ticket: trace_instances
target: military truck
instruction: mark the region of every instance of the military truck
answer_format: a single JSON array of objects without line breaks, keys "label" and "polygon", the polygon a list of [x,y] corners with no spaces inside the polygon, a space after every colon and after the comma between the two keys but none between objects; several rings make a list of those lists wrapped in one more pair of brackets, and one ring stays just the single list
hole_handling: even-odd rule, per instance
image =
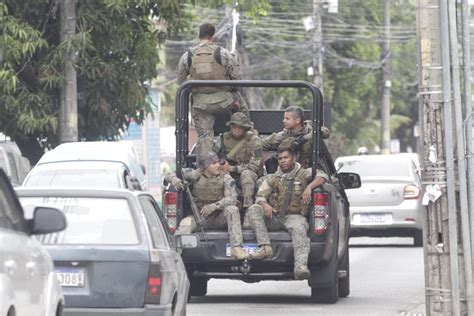
[{"label": "military truck", "polygon": [[[320,188],[314,189],[311,209],[308,216],[310,227],[309,233],[311,244],[308,264],[311,274],[308,284],[311,288],[311,297],[314,302],[325,303],[335,303],[339,297],[348,297],[350,290],[350,271],[348,246],[349,228],[349,205],[344,189],[360,187],[360,177],[356,174],[338,174],[328,150],[319,133],[322,122],[323,105],[321,92],[313,85],[304,81],[188,81],[179,88],[176,99],[176,167],[178,176],[183,168],[196,168],[196,156],[193,150],[188,151],[189,105],[191,88],[197,86],[230,86],[238,88],[252,87],[308,89],[313,99],[311,110],[306,112],[306,116],[311,119],[313,128],[313,146],[312,163],[314,176],[317,166],[325,171],[330,177],[329,181]],[[261,260],[253,260],[237,261],[230,257],[229,236],[227,230],[205,230],[201,229],[195,232],[200,242],[197,248],[183,250],[182,255],[191,285],[190,296],[206,296],[208,280],[212,278],[229,279],[239,279],[246,282],[258,282],[264,280],[294,280],[294,267],[293,248],[290,234],[285,231],[271,231],[270,236],[274,254],[272,258]],[[169,183],[163,195],[163,209],[171,231],[175,231],[180,220],[188,214],[192,214],[188,197],[185,192],[176,191]],[[282,130],[283,110],[250,110],[250,117],[261,136]],[[251,252],[258,246],[255,237],[251,229],[243,229],[244,249]],[[216,135],[225,131],[225,124],[230,116],[217,118],[214,129]]]}]

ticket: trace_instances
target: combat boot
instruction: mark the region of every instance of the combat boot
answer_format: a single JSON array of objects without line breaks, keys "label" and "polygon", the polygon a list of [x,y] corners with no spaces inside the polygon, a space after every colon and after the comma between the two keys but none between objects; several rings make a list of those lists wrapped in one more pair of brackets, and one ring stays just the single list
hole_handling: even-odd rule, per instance
[{"label": "combat boot", "polygon": [[240,246],[236,246],[231,249],[231,256],[236,259],[239,260],[244,260],[249,258],[249,256],[245,250]]},{"label": "combat boot", "polygon": [[307,266],[303,265],[297,265],[294,270],[295,278],[295,279],[300,280],[309,279],[310,275],[310,272]]},{"label": "combat boot", "polygon": [[273,255],[273,251],[271,245],[262,245],[258,247],[256,251],[248,256],[252,259],[260,259],[271,258]]}]

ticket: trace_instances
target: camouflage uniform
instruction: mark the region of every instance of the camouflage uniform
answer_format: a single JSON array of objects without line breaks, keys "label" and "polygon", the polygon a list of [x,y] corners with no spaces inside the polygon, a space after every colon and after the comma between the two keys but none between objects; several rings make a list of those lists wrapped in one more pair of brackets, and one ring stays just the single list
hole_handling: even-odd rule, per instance
[{"label": "camouflage uniform", "polygon": [[[283,173],[279,167],[275,174],[269,175],[260,187],[256,196],[256,204],[252,205],[247,211],[249,219],[250,225],[256,236],[257,241],[259,245],[270,245],[270,241],[268,230],[279,230],[283,229],[289,232],[291,236],[294,250],[295,267],[300,266],[307,266],[309,252],[310,250],[310,242],[307,234],[309,227],[307,216],[310,207],[302,202],[302,195],[307,186],[312,180],[312,172],[311,168],[303,169],[299,163],[296,163],[295,168],[291,171],[287,173]],[[278,213],[273,215],[271,219],[265,217],[263,208],[259,204],[263,202],[268,202]],[[286,211],[281,209],[284,203],[289,182],[294,182],[294,188],[290,198],[288,207]],[[316,177],[321,177],[328,179],[327,173],[317,169]]]},{"label": "camouflage uniform", "polygon": [[311,167],[312,147],[312,128],[309,122],[306,122],[301,130],[297,131],[286,129],[280,132],[271,134],[271,135],[262,139],[262,146],[263,150],[276,150],[280,147],[292,147],[293,141],[299,137],[303,137],[305,141],[301,149],[298,153],[298,162],[305,168]]},{"label": "camouflage uniform", "polygon": [[255,191],[255,187],[261,167],[260,165],[262,152],[261,142],[260,138],[249,131],[252,127],[251,122],[241,113],[234,113],[227,125],[234,124],[238,125],[245,129],[243,136],[239,139],[235,139],[231,132],[222,133],[214,145],[214,150],[226,158],[231,163],[232,167],[231,176],[239,183],[242,190],[243,198],[243,208],[247,208],[253,204],[253,198]]},{"label": "camouflage uniform", "polygon": [[[197,146],[198,154],[207,152],[212,149],[213,128],[215,119],[215,113],[228,111],[244,113],[249,118],[247,106],[244,99],[238,91],[229,87],[195,87],[192,91],[192,117],[199,137]],[[199,80],[242,80],[242,74],[240,66],[237,60],[231,52],[213,43],[209,42],[193,47],[181,57],[178,65],[177,76],[177,83],[181,84],[188,79]],[[239,101],[241,107],[235,108],[234,101]]]},{"label": "camouflage uniform", "polygon": [[[191,192],[199,211],[205,206],[209,206],[217,210],[210,214],[203,226],[205,228],[223,229],[227,226],[230,237],[230,242],[232,247],[242,245],[243,241],[239,209],[236,205],[237,201],[237,194],[234,180],[230,175],[222,173],[216,176],[209,176],[206,172],[201,169],[196,170],[188,169],[183,169],[183,178],[192,185]],[[197,230],[197,224],[193,216],[191,215],[182,220],[175,234],[189,234]],[[165,179],[172,183],[176,181],[181,181],[175,174],[171,173],[166,175]]]}]

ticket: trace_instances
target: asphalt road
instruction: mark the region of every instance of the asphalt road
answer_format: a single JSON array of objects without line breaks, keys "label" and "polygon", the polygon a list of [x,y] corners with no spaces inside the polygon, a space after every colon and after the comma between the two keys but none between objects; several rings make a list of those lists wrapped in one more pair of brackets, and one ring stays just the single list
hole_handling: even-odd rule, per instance
[{"label": "asphalt road", "polygon": [[412,238],[352,238],[350,252],[351,276],[351,294],[346,298],[341,299],[334,305],[315,304],[310,301],[310,289],[305,281],[267,281],[251,284],[247,284],[241,281],[221,280],[210,280],[206,297],[192,299],[188,304],[187,315],[236,315],[243,316],[260,315],[356,315],[373,316],[391,315],[416,316],[425,314],[424,300],[424,280],[423,249],[412,247]]}]

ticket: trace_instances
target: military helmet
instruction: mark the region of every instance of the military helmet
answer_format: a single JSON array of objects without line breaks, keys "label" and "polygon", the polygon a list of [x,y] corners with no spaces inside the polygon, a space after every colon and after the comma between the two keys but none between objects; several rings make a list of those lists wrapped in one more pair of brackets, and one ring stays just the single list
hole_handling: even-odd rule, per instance
[{"label": "military helmet", "polygon": [[205,169],[210,165],[215,162],[219,161],[219,157],[218,156],[215,152],[211,151],[209,152],[204,153],[201,155],[199,155],[199,158],[198,163],[200,168]]},{"label": "military helmet", "polygon": [[253,128],[253,126],[251,122],[246,115],[241,112],[235,112],[237,113],[233,113],[231,117],[231,120],[226,123],[227,126],[230,126],[231,124],[235,124],[247,130],[249,130]]}]

